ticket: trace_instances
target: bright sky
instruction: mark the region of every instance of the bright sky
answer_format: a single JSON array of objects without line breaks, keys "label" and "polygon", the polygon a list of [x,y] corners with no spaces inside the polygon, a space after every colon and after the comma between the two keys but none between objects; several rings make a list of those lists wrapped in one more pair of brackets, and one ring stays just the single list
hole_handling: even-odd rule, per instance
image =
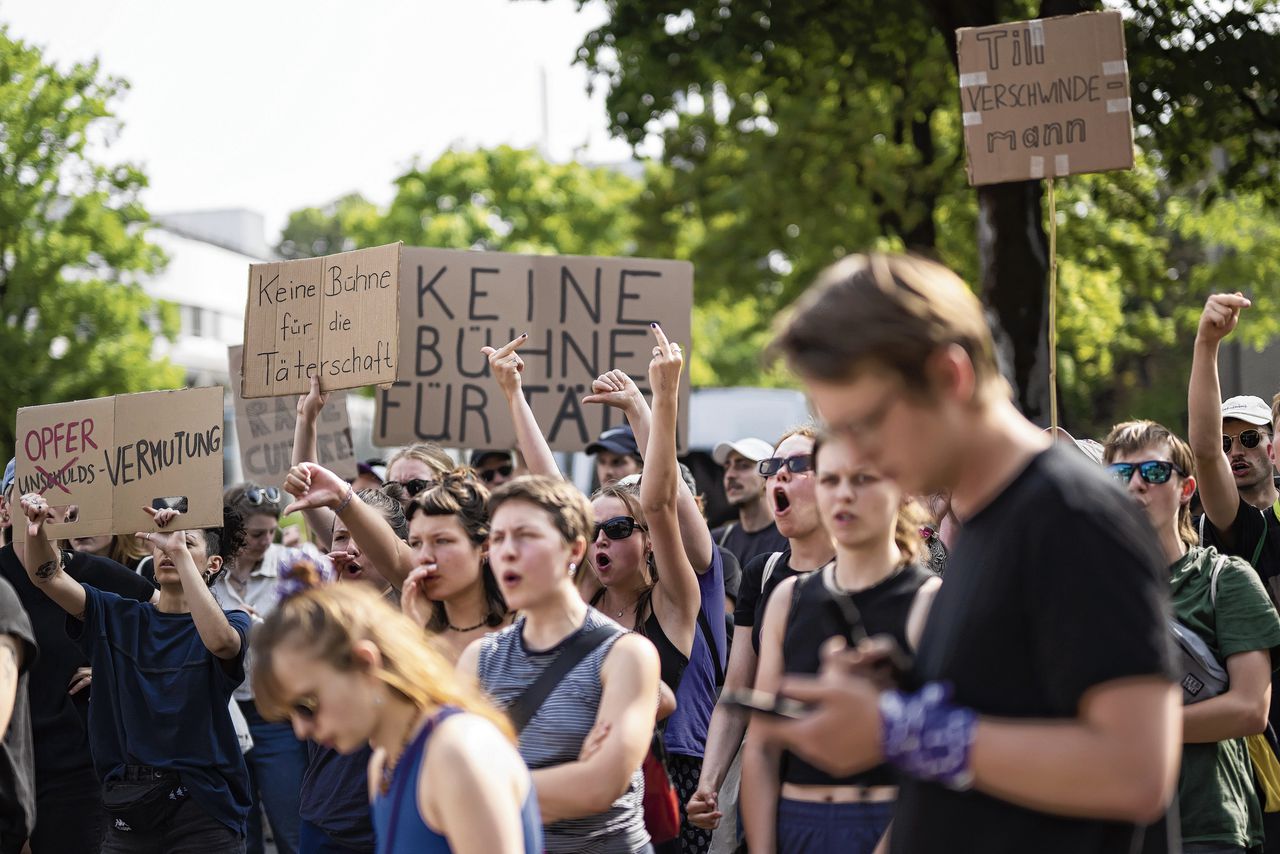
[{"label": "bright sky", "polygon": [[60,66],[98,56],[105,72],[127,79],[132,87],[116,105],[125,128],[102,158],[142,162],[152,183],[144,200],[153,213],[244,206],[267,216],[267,242],[274,243],[290,209],[327,202],[353,189],[382,204],[391,199],[392,181],[417,156],[429,161],[450,146],[538,145],[541,134],[541,69],[545,69],[550,120],[548,147],[551,158],[611,162],[629,157],[629,147],[607,135],[602,92],[587,98],[585,69],[570,65],[585,34],[605,19],[598,3],[578,14],[573,0],[359,0],[224,0],[216,5],[169,0],[0,0],[0,20],[10,26],[10,35],[40,45]]}]

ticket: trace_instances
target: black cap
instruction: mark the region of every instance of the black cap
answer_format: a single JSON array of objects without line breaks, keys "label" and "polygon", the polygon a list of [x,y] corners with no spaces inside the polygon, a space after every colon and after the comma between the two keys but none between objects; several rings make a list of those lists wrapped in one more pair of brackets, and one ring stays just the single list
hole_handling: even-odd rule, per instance
[{"label": "black cap", "polygon": [[596,441],[588,445],[585,451],[589,456],[605,451],[623,455],[630,455],[638,458],[641,456],[632,430],[628,424],[608,429],[601,434]]},{"label": "black cap", "polygon": [[514,457],[512,451],[505,449],[475,449],[470,453],[469,464],[472,468],[478,467],[482,462],[491,457],[501,457],[508,462],[514,464]]}]

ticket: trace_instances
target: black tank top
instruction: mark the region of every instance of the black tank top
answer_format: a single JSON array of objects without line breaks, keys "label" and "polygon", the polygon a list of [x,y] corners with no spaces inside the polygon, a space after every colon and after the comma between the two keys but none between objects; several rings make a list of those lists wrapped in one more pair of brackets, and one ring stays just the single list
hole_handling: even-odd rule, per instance
[{"label": "black tank top", "polygon": [[[887,634],[893,637],[904,651],[911,649],[907,636],[907,621],[918,590],[929,579],[937,576],[916,563],[911,563],[873,587],[853,593],[838,591],[835,585],[833,564],[799,579],[794,589],[783,641],[784,670],[788,673],[814,674],[818,672],[821,645],[832,636],[849,637],[850,626],[836,597],[851,599],[858,612],[867,635]],[[897,784],[896,772],[886,764],[843,778],[832,776],[790,753],[783,753],[780,779],[784,782],[807,785],[848,786],[877,786]]]},{"label": "black tank top", "polygon": [[[689,657],[682,653],[666,635],[651,605],[646,608],[650,614],[637,629],[637,633],[647,638],[656,647],[660,661],[660,680],[669,687],[673,693],[677,690],[684,671],[689,663]],[[603,588],[595,594],[589,604],[594,608],[603,596]]]}]

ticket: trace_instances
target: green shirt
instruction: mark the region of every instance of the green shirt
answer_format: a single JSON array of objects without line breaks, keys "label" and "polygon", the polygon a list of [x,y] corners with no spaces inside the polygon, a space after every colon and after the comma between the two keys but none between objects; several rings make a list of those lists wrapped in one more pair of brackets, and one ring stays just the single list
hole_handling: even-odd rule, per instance
[{"label": "green shirt", "polygon": [[[1175,617],[1203,639],[1224,667],[1228,658],[1239,653],[1280,648],[1280,619],[1255,570],[1243,559],[1229,558],[1218,577],[1216,611],[1211,596],[1211,575],[1218,553],[1212,548],[1191,547],[1189,553],[1170,567],[1172,604]],[[1214,743],[1184,743],[1179,783],[1179,803],[1183,842],[1212,842],[1249,848],[1263,841],[1262,814],[1246,747],[1242,737]],[[1280,657],[1273,654],[1273,668],[1280,663]]]}]

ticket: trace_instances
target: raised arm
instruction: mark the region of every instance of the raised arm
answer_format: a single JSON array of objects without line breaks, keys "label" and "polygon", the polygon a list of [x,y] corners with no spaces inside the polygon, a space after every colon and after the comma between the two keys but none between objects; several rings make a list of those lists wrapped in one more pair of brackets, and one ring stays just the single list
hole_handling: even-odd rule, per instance
[{"label": "raised arm", "polygon": [[[310,377],[310,392],[299,397],[291,464],[295,466],[305,462],[319,463],[317,444],[317,421],[329,395],[321,393],[318,374]],[[308,507],[302,511],[313,536],[325,551],[331,548],[334,515],[328,507]]]},{"label": "raised arm", "polygon": [[[593,381],[592,393],[583,398],[582,404],[595,403],[614,407],[622,411],[631,427],[639,447],[648,450],[653,413],[633,380],[622,370],[611,370]],[[683,544],[690,563],[700,575],[710,568],[714,546],[708,527],[694,497],[682,477],[677,477],[677,508]]]},{"label": "raised arm", "polygon": [[286,479],[285,489],[297,499],[285,509],[285,514],[312,507],[324,507],[332,509],[345,523],[353,538],[378,570],[397,590],[401,589],[414,566],[412,552],[387,523],[381,514],[363,502],[350,485],[319,464],[308,462],[293,466]]},{"label": "raised arm", "polygon": [[1212,294],[1208,299],[1200,319],[1194,346],[1188,397],[1189,425],[1189,443],[1195,459],[1200,497],[1208,520],[1221,535],[1230,539],[1239,506],[1240,499],[1227,457],[1222,448],[1221,394],[1218,373],[1218,354],[1220,343],[1237,325],[1241,309],[1250,306],[1249,300],[1238,294]]},{"label": "raised arm", "polygon": [[516,350],[528,340],[528,333],[524,333],[499,348],[483,347],[481,351],[488,359],[491,371],[508,402],[508,406],[513,422],[518,445],[530,474],[558,477],[562,475],[523,392],[521,375],[525,364]]},{"label": "raised arm", "polygon": [[[221,557],[209,556],[206,566],[198,568],[189,548],[199,545],[196,538],[203,538],[203,532],[196,530],[162,531],[156,532],[138,532],[135,536],[158,547],[172,560],[180,578],[184,596],[202,643],[217,659],[234,660],[240,655],[242,644],[240,633],[233,628],[208,586],[207,576],[217,572],[221,565]],[[171,509],[156,510],[150,507],[143,508],[163,530],[182,515]]]},{"label": "raised arm", "polygon": [[21,559],[31,581],[65,611],[77,619],[84,619],[86,596],[83,586],[68,575],[61,564],[61,555],[50,543],[43,526],[55,515],[46,500],[40,494],[30,493],[21,498],[20,504],[28,525],[25,546],[21,553]]},{"label": "raised arm", "polygon": [[627,634],[617,639],[601,667],[602,694],[596,718],[597,725],[604,722],[610,726],[598,749],[587,758],[532,771],[544,825],[565,819],[590,816],[605,812],[627,789],[633,774],[640,766],[647,752],[653,734],[658,697],[659,663],[656,650],[649,641],[636,635]]},{"label": "raised arm", "polygon": [[652,327],[656,342],[649,370],[649,377],[654,400],[653,418],[646,445],[646,465],[640,484],[640,500],[650,532],[650,537],[660,574],[654,592],[681,618],[690,640],[695,632],[701,597],[697,575],[684,547],[677,509],[678,487],[681,481],[676,454],[676,435],[679,388],[684,356],[678,343],[669,342],[661,328],[655,323]]}]

